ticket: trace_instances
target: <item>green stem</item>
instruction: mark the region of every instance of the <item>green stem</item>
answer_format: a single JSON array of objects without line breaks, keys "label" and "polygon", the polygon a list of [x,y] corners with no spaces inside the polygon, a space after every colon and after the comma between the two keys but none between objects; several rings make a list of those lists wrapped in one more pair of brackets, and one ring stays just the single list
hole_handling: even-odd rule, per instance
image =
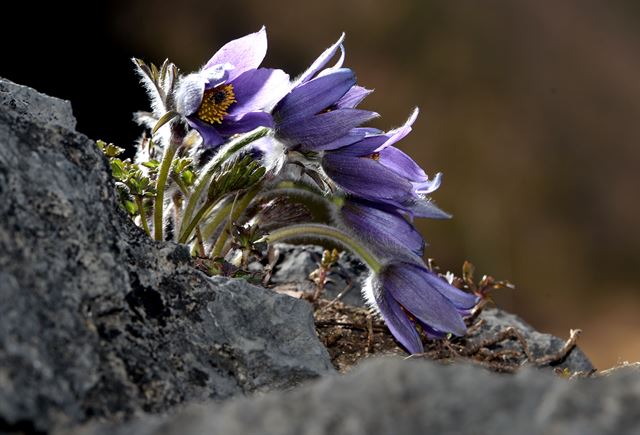
[{"label": "green stem", "polygon": [[220,225],[228,216],[231,210],[232,206],[232,202],[230,202],[220,208],[213,216],[210,222],[203,228],[202,233],[203,240],[208,240],[215,232],[215,231]]},{"label": "green stem", "polygon": [[324,222],[331,222],[335,205],[324,196],[303,186],[294,186],[280,187],[280,184],[272,189],[261,193],[260,197],[266,199],[277,197],[284,197],[293,202],[301,204],[310,212],[314,220]]},{"label": "green stem", "polygon": [[272,130],[267,127],[259,127],[245,134],[241,135],[225,144],[213,159],[216,167],[218,166],[241,149],[253,142],[269,134]]},{"label": "green stem", "polygon": [[181,178],[179,174],[173,173],[171,176],[172,180],[175,182],[183,196],[188,199],[189,194],[187,186],[184,183]]},{"label": "green stem", "polygon": [[202,219],[215,203],[216,202],[207,201],[198,211],[195,216],[191,221],[184,232],[182,234],[177,243],[185,243],[188,241],[191,234]]},{"label": "green stem", "polygon": [[180,235],[179,240],[183,240],[186,227],[191,221],[192,216],[199,199],[203,191],[207,186],[208,183],[213,175],[213,171],[205,173],[196,181],[195,187],[187,202],[187,205],[183,214],[182,222],[179,233]]},{"label": "green stem", "polygon": [[164,196],[167,180],[173,159],[180,144],[176,141],[172,140],[165,150],[159,171],[156,186],[156,195],[154,207],[154,238],[159,241],[163,239],[163,220]]},{"label": "green stem", "polygon": [[221,255],[227,240],[231,232],[231,226],[247,208],[259,191],[262,186],[258,183],[243,195],[239,202],[234,200],[228,220],[228,225],[229,227],[227,231],[222,231],[211,251],[210,257],[214,258]]},{"label": "green stem", "polygon": [[195,230],[196,236],[196,245],[198,253],[200,257],[206,257],[204,245],[201,232],[199,226],[196,226]]},{"label": "green stem", "polygon": [[135,195],[135,202],[138,208],[139,213],[141,218],[141,222],[144,230],[149,237],[150,235],[150,229],[148,225],[145,208],[144,207],[142,197],[138,195]]},{"label": "green stem", "polygon": [[182,224],[179,232],[181,240],[185,238],[185,232],[187,224],[192,222],[192,216],[197,205],[204,190],[207,186],[216,169],[225,161],[239,150],[258,139],[262,138],[272,131],[265,127],[260,127],[248,133],[241,135],[220,148],[215,157],[202,168],[200,175],[196,181],[193,192],[189,198],[183,216]]},{"label": "green stem", "polygon": [[361,258],[363,262],[369,266],[373,272],[379,273],[382,267],[381,261],[367,248],[347,234],[337,229],[325,225],[317,224],[300,224],[279,229],[271,232],[267,238],[270,243],[274,243],[280,241],[293,238],[302,239],[312,236],[332,241],[344,246],[353,252]]}]

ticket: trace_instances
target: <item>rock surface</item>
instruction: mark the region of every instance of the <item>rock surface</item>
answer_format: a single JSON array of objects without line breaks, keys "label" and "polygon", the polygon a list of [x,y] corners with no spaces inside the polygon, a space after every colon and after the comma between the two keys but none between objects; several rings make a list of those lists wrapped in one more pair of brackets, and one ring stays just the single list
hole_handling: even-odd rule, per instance
[{"label": "rock surface", "polygon": [[133,434],[194,435],[198,434],[223,435],[360,435],[383,434],[493,435],[498,434],[593,435],[597,434],[628,435],[640,433],[640,373],[632,370],[620,370],[606,378],[586,379],[570,381],[535,369],[522,370],[516,375],[499,375],[474,366],[462,365],[444,366],[424,361],[405,361],[398,359],[382,359],[364,363],[349,374],[342,377],[329,377],[287,393],[273,393],[263,397],[238,399],[222,404],[193,407],[168,417],[145,417],[121,426],[88,427],[74,435],[118,435]]},{"label": "rock surface", "polygon": [[[271,285],[280,286],[290,284],[294,285],[297,290],[312,293],[316,285],[309,279],[309,275],[318,268],[322,257],[323,248],[313,245],[295,245],[280,243],[275,246],[280,256],[270,280]],[[357,258],[347,252],[343,252],[339,260],[331,269],[330,281],[326,285],[323,297],[332,299],[349,286],[348,290],[341,299],[345,303],[356,306],[364,306],[364,302],[361,296],[362,287],[369,271]]]},{"label": "rock surface", "polygon": [[0,282],[0,432],[38,432],[99,417],[118,419],[139,412],[161,412],[188,400],[223,399],[241,393],[291,387],[300,381],[333,372],[328,354],[315,335],[311,310],[307,303],[235,280],[211,279],[193,269],[187,249],[174,244],[153,242],[122,213],[116,204],[107,163],[93,142],[75,131],[75,124],[69,103],[42,95],[30,89],[0,79]]},{"label": "rock surface", "polygon": [[[526,341],[530,352],[534,359],[539,359],[549,355],[557,354],[563,347],[566,341],[552,335],[539,332],[517,316],[495,308],[483,310],[479,318],[483,323],[474,335],[470,338],[475,342],[490,339],[506,329],[511,327],[516,329]],[[571,370],[572,374],[578,372],[589,373],[595,369],[590,360],[579,347],[574,347],[564,359],[553,364],[552,367]],[[495,346],[495,350],[521,350],[522,346],[514,339],[501,342]],[[523,357],[522,362],[526,362]]]}]

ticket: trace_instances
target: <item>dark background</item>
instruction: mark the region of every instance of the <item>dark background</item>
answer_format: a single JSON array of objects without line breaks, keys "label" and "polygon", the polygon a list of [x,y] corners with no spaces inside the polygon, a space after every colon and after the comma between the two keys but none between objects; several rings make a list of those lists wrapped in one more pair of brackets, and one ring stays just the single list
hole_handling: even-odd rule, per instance
[{"label": "dark background", "polygon": [[519,288],[496,296],[500,305],[520,315],[540,329],[566,338],[571,327],[585,330],[580,343],[601,369],[623,360],[640,360],[640,289],[637,282],[640,269],[640,206],[637,193],[640,182],[640,3],[634,1],[519,1],[335,0],[318,2],[186,0],[179,2],[134,0],[87,3],[84,9],[65,2],[17,3],[18,10],[2,18],[0,76],[72,101],[80,132],[128,147],[139,134],[130,113],[147,107],[146,97],[137,83],[130,60],[132,56],[159,63],[167,56],[187,72],[198,68],[226,41],[267,26],[270,48],[265,64],[297,74],[345,30],[348,65],[356,70],[361,84],[377,90],[363,105],[384,115],[374,124],[385,129],[399,125],[416,105],[423,109],[410,138],[401,144],[430,173],[445,172],[444,184],[434,197],[443,208],[455,215],[452,221],[420,223],[430,245],[427,252],[444,268],[458,270],[465,258],[475,263],[479,272],[510,280]]}]

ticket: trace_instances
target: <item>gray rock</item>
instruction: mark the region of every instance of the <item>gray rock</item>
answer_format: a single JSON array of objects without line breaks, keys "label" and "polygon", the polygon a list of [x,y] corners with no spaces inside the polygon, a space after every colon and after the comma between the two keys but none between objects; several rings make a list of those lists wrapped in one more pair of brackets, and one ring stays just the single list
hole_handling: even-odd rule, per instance
[{"label": "gray rock", "polygon": [[[517,316],[496,308],[484,309],[479,318],[483,321],[482,326],[469,338],[474,341],[488,340],[511,326],[516,329],[526,341],[530,352],[534,359],[539,359],[545,356],[556,354],[563,348],[566,341],[552,335],[539,332]],[[567,367],[572,373],[579,372],[588,373],[594,370],[592,363],[579,347],[575,347],[563,360],[553,363],[552,367],[563,369]],[[521,350],[522,346],[515,339],[501,342],[494,347],[497,351],[508,349]],[[523,357],[521,363],[526,362]]]},{"label": "gray rock", "polygon": [[622,371],[605,378],[568,380],[533,369],[526,369],[513,376],[492,373],[475,366],[461,365],[444,366],[429,362],[389,359],[366,362],[345,377],[328,377],[290,392],[272,393],[264,397],[235,399],[224,404],[212,404],[190,408],[168,417],[143,417],[127,424],[118,426],[86,427],[75,435],[149,435],[153,434],[174,435],[218,434],[231,435],[362,435],[385,434],[493,435],[498,434],[592,435],[601,434],[623,435],[640,434],[640,374],[636,371]]},{"label": "gray rock", "polygon": [[[533,357],[538,359],[544,356],[556,354],[564,345],[565,341],[550,334],[541,333],[517,316],[498,309],[488,309],[481,312],[482,326],[469,338],[475,342],[491,339],[509,327],[516,328],[526,341]],[[307,246],[279,244],[280,260],[276,266],[270,282],[276,285],[293,283],[299,291],[313,292],[314,284],[308,279],[308,275],[318,267],[324,249],[316,246]],[[364,306],[364,301],[360,293],[369,270],[355,257],[345,252],[330,273],[331,282],[326,286],[325,298],[332,299],[346,287],[348,282],[353,283],[352,287],[342,300],[346,303],[356,306]],[[567,368],[572,372],[591,372],[594,368],[588,357],[576,346],[563,361],[554,363],[553,367],[562,368]],[[501,342],[495,346],[496,350],[514,349],[521,350],[520,344],[513,339]],[[520,362],[525,362],[524,354]]]},{"label": "gray rock", "polygon": [[334,372],[327,353],[316,337],[309,304],[239,281],[209,278],[192,268],[188,250],[175,244],[153,242],[122,213],[116,203],[108,164],[92,141],[73,130],[75,124],[69,104],[0,79],[0,285],[0,432],[24,432],[43,431],[97,417],[116,419],[144,411],[155,413],[189,400],[222,399],[241,393],[291,387],[303,380]]},{"label": "gray rock", "polygon": [[31,122],[37,123],[43,126],[52,126],[57,125],[73,131],[76,126],[76,120],[73,114],[71,104],[69,101],[52,98],[46,95],[41,94],[28,87],[16,84],[6,79],[0,78],[0,107],[6,108],[22,118]]},{"label": "gray rock", "polygon": [[[298,290],[313,293],[315,285],[308,277],[318,267],[322,258],[323,248],[312,245],[277,244],[276,247],[280,255],[279,259],[269,283],[275,285],[294,284]],[[360,306],[365,305],[361,295],[361,290],[368,273],[368,268],[364,265],[354,256],[347,252],[343,252],[339,261],[331,270],[323,297],[333,299],[341,292],[350,287],[341,300],[349,305]]]}]

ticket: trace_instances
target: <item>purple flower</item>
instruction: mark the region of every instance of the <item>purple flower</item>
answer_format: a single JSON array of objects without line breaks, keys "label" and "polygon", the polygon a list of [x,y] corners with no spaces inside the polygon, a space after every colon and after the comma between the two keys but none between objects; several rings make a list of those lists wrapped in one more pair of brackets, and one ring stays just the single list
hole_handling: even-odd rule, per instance
[{"label": "purple flower", "polygon": [[395,262],[387,265],[376,275],[372,277],[365,291],[365,295],[372,306],[378,309],[395,338],[411,353],[419,353],[423,351],[422,342],[415,326],[419,323],[427,334],[439,339],[449,333],[459,336],[465,335],[467,329],[463,319],[477,303],[478,298],[472,294],[466,293],[454,287],[432,272],[420,265],[403,262]]},{"label": "purple flower", "polygon": [[387,252],[396,257],[407,249],[420,258],[423,254],[425,243],[421,235],[402,213],[396,208],[384,204],[376,203],[354,197],[346,198],[339,212],[340,219],[354,233],[370,245],[375,246],[377,250]]},{"label": "purple flower", "polygon": [[252,130],[259,126],[273,127],[273,120],[269,112],[274,104],[288,92],[290,86],[289,77],[283,70],[276,69],[258,68],[266,54],[267,48],[266,30],[264,26],[260,31],[229,42],[216,52],[201,70],[182,78],[175,96],[178,113],[186,117],[190,126],[198,131],[202,137],[204,145],[208,147],[216,147],[224,142],[227,137]]},{"label": "purple flower", "polygon": [[322,161],[322,166],[328,177],[346,192],[364,199],[385,204],[403,209],[416,216],[435,218],[446,218],[451,217],[431,203],[425,196],[439,188],[442,174],[438,173],[433,179],[429,179],[425,172],[406,154],[393,145],[409,133],[418,113],[417,108],[403,126],[385,133],[372,131],[372,129],[356,129],[355,134],[363,134],[363,138],[346,146],[325,152]]},{"label": "purple flower", "polygon": [[[290,147],[298,147],[303,150],[318,151],[346,145],[345,140],[354,142],[364,137],[364,131],[349,135],[350,131],[367,121],[378,116],[375,112],[360,110],[355,108],[371,91],[357,85],[354,71],[342,67],[344,56],[343,42],[344,34],[336,43],[323,52],[301,76],[294,81],[290,92],[279,102],[274,110],[278,138]],[[342,54],[334,66],[323,69],[329,61],[337,52],[339,48]]]}]

